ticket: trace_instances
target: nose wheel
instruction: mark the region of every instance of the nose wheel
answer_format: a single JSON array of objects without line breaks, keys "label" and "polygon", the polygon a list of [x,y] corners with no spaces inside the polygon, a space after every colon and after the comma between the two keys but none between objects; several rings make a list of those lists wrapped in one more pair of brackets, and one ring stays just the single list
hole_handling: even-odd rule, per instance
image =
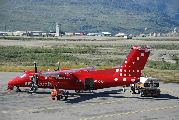
[{"label": "nose wheel", "polygon": [[16,92],[21,92],[21,88],[20,90],[19,87],[17,87]]}]

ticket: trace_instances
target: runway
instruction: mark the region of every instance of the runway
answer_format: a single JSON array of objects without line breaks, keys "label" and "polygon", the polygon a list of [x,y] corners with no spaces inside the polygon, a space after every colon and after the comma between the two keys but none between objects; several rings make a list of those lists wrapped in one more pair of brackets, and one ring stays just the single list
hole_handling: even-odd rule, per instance
[{"label": "runway", "polygon": [[147,97],[140,97],[140,95],[135,95],[130,93],[130,87],[126,87],[127,91],[125,92],[122,91],[122,87],[115,87],[97,90],[92,93],[88,92],[84,92],[76,94],[74,91],[70,91],[70,96],[68,100],[51,100],[50,89],[38,89],[37,93],[29,94],[27,93],[29,88],[21,88],[22,92],[15,92],[15,89],[11,92],[7,92],[7,82],[20,74],[19,72],[0,72],[0,120],[22,120],[26,119],[41,120],[58,119],[56,120],[62,119],[67,120],[88,120],[93,119],[102,120],[117,119],[124,120],[128,119],[129,120],[145,120],[162,119],[173,120],[171,119],[177,120],[179,117],[179,91],[178,84],[171,83],[165,84],[160,82],[161,96],[157,98]]},{"label": "runway", "polygon": [[[91,38],[89,38],[93,41],[65,41],[67,40],[62,41],[48,40],[49,41],[33,40],[22,41],[20,40],[0,40],[0,45],[6,46],[9,45],[7,46],[12,45],[29,46],[47,46],[45,47],[56,45],[113,45],[111,46],[120,45],[174,45],[172,44],[178,45],[179,43],[179,41],[169,41],[171,40],[167,41],[145,41],[144,39],[142,40],[138,39],[128,40],[122,40],[118,39],[115,37],[106,37],[109,38],[113,39],[113,41],[107,41],[105,38],[101,37],[98,38],[102,39],[106,41],[96,41],[92,39],[94,36]],[[75,39],[75,37],[71,37],[71,39]],[[168,39],[166,38],[168,37],[164,38],[162,39]],[[79,36],[79,40],[81,39]],[[177,37],[176,39],[178,39]]]}]

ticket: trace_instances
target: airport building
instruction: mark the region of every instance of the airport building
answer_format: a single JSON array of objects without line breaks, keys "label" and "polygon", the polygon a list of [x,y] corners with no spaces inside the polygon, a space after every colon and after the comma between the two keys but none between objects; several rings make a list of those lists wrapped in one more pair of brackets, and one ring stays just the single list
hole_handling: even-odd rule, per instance
[{"label": "airport building", "polygon": [[57,22],[56,25],[56,34],[57,38],[59,36],[61,36],[61,24]]}]

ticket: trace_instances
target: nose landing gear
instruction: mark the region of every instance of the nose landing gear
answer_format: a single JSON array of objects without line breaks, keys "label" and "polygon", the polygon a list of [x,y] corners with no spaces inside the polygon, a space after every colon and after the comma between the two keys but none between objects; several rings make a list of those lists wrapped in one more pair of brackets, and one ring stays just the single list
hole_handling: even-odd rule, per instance
[{"label": "nose landing gear", "polygon": [[21,88],[20,90],[19,87],[17,87],[16,92],[21,92]]}]

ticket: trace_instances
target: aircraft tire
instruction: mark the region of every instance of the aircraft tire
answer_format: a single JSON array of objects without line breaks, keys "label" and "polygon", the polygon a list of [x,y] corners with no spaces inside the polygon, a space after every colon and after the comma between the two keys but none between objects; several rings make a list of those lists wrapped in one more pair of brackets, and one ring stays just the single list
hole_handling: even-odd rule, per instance
[{"label": "aircraft tire", "polygon": [[76,93],[80,93],[82,91],[78,90],[75,90]]},{"label": "aircraft tire", "polygon": [[60,100],[60,96],[59,97],[58,95],[57,100]]},{"label": "aircraft tire", "polygon": [[61,99],[63,99],[63,96],[60,96]]}]

